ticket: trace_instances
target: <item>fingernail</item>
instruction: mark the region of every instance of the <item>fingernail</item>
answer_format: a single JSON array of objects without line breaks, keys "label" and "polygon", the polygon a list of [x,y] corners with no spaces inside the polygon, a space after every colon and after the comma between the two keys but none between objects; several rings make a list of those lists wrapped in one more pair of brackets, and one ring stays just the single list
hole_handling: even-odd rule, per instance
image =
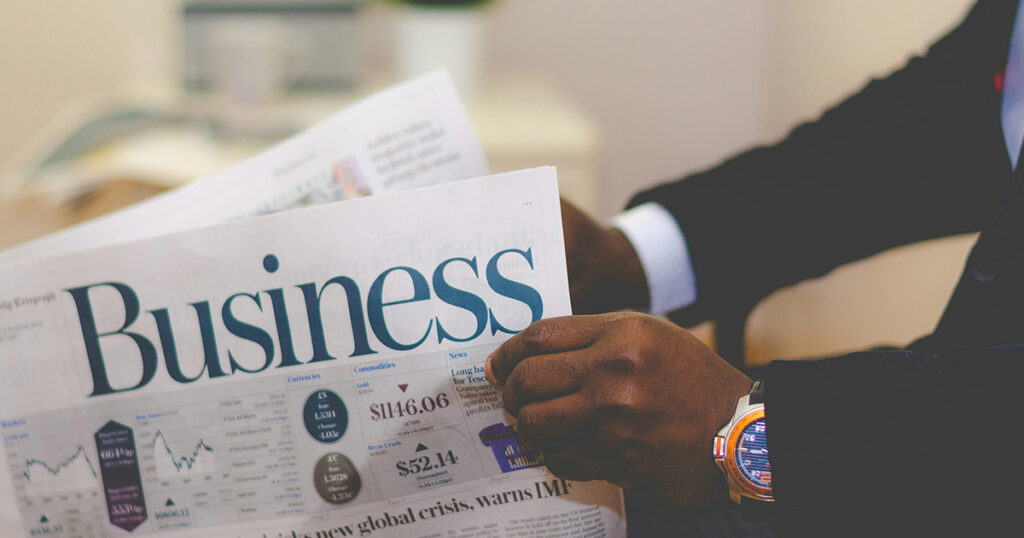
[{"label": "fingernail", "polygon": [[493,372],[492,363],[492,357],[493,356],[489,355],[486,360],[485,365],[485,376],[489,383],[496,388],[500,388],[500,385],[498,381]]}]

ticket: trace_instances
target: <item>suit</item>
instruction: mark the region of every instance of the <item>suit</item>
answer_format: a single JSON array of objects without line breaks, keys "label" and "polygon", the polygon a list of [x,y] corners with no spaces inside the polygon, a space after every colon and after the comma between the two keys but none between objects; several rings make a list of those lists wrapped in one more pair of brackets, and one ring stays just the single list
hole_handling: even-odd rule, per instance
[{"label": "suit", "polygon": [[1018,3],[1014,0],[981,0],[956,29],[894,74],[873,82],[814,122],[800,126],[778,145],[750,150],[711,169],[636,195],[630,205],[653,201],[669,209],[685,234],[698,285],[697,302],[672,316],[683,323],[694,323],[748,307],[773,291],[891,247],[954,234],[983,231],[936,332],[902,350],[864,352],[817,361],[775,361],[766,368],[766,410],[777,523],[781,536],[897,536],[1024,534],[1015,517],[1024,496],[1024,463],[1015,463],[1017,446],[1024,448],[1024,429],[1016,424],[1024,378],[1024,172],[1020,168],[1015,182],[1000,125],[1001,82]]}]

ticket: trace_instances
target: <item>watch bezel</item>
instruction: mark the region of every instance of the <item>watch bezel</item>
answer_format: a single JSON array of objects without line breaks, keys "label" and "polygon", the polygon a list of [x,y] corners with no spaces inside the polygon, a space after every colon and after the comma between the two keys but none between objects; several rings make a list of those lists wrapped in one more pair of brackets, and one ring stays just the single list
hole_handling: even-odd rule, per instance
[{"label": "watch bezel", "polygon": [[765,412],[763,404],[759,404],[747,411],[734,422],[725,441],[725,452],[724,463],[726,470],[738,487],[742,490],[742,494],[764,501],[773,501],[772,488],[761,486],[750,481],[740,470],[736,462],[736,446],[742,432],[752,423],[765,417]]}]

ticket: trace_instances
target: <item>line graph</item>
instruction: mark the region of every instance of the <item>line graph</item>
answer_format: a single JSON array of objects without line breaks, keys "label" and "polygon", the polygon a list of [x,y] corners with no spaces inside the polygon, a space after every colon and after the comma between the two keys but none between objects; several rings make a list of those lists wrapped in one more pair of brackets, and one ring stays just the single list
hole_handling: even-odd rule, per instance
[{"label": "line graph", "polygon": [[173,451],[163,431],[157,430],[152,439],[152,443],[157,474],[163,479],[168,479],[183,475],[212,473],[216,471],[216,461],[214,455],[214,449],[201,438],[198,441],[190,451],[186,451],[183,456]]},{"label": "line graph", "polygon": [[66,491],[92,489],[97,486],[98,475],[95,466],[90,458],[84,445],[79,444],[75,452],[54,465],[41,458],[30,458],[25,461],[25,469],[22,474],[33,494],[49,494]]}]

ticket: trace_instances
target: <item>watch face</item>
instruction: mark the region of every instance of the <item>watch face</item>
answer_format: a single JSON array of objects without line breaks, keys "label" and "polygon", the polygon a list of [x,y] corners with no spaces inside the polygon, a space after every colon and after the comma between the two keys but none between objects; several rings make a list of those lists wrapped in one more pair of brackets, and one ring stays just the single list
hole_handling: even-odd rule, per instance
[{"label": "watch face", "polygon": [[742,431],[736,442],[735,451],[735,459],[740,475],[752,484],[764,488],[771,488],[771,473],[767,448],[765,419],[762,417],[748,424]]}]

